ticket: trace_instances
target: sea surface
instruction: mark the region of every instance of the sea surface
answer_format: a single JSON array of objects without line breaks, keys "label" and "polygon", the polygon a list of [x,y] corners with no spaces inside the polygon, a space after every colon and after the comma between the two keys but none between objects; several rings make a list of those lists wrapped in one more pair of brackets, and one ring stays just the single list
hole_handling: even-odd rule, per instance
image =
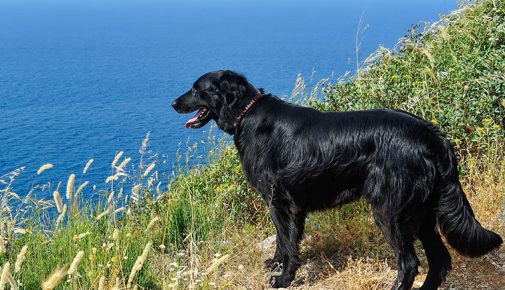
[{"label": "sea surface", "polygon": [[[209,150],[209,126],[202,130],[184,129],[184,123],[190,116],[178,115],[170,106],[171,101],[189,88],[196,78],[206,72],[221,69],[231,69],[244,73],[253,84],[279,96],[290,96],[297,74],[301,74],[309,86],[322,78],[336,79],[347,71],[354,72],[356,65],[356,42],[358,29],[359,48],[358,57],[361,61],[380,45],[392,48],[399,37],[403,36],[413,24],[437,20],[439,16],[457,8],[456,1],[438,0],[370,0],[345,1],[323,0],[307,1],[293,0],[265,1],[226,0],[210,1],[119,1],[99,0],[50,1],[0,0],[0,176],[20,167],[26,167],[14,184],[14,190],[21,196],[26,195],[32,186],[67,180],[69,173],[76,173],[78,183],[87,180],[103,188],[105,179],[111,172],[110,164],[116,152],[121,151],[132,158],[131,166],[139,161],[139,149],[146,134],[151,132],[146,162],[159,159],[158,168],[167,174],[162,178],[169,178],[174,167],[178,149],[182,156],[180,162],[184,166],[187,146],[198,142],[200,149],[191,151],[189,166],[206,162],[205,150]],[[46,162],[55,166],[37,177],[36,170]],[[94,161],[86,175],[82,174],[83,167],[91,157]]]}]

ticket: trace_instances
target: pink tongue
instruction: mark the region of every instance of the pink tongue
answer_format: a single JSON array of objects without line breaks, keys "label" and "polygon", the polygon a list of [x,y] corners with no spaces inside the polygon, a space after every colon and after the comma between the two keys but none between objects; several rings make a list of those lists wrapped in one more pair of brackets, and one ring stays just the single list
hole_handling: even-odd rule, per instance
[{"label": "pink tongue", "polygon": [[200,109],[195,115],[195,116],[190,119],[185,123],[185,127],[188,128],[189,128],[192,123],[193,123],[197,120],[200,113]]}]

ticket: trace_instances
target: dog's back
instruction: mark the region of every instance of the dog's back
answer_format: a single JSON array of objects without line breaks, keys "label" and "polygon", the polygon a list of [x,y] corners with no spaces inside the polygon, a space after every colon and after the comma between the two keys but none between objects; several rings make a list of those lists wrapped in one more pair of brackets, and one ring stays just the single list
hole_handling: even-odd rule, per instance
[{"label": "dog's back", "polygon": [[[379,172],[390,171],[406,173],[413,175],[431,177],[425,182],[434,184],[435,173],[433,169],[437,154],[444,150],[442,137],[438,130],[431,124],[405,112],[393,110],[382,110],[347,112],[329,112],[323,113],[313,109],[291,105],[275,98],[265,98],[261,106],[252,111],[249,117],[243,124],[235,139],[243,164],[246,175],[253,184],[266,183],[262,187],[276,183],[293,191],[297,188],[319,184],[326,185],[327,181],[321,183],[319,179],[330,175],[331,183],[324,191],[331,191],[330,195],[338,195],[338,189],[344,187],[359,196],[369,194],[371,189],[366,186],[366,180]],[[337,205],[333,203],[324,207]]]}]

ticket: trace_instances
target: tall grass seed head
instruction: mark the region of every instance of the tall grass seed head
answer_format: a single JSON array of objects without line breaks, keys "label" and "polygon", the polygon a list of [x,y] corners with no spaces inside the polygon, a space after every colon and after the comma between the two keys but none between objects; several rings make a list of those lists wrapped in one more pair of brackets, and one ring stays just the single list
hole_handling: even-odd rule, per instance
[{"label": "tall grass seed head", "polygon": [[74,194],[74,198],[77,199],[77,198],[82,191],[89,183],[90,182],[86,181],[80,185],[77,189]]},{"label": "tall grass seed head", "polygon": [[78,252],[74,258],[67,272],[68,275],[72,275],[76,272],[79,265],[82,260],[82,259],[84,255],[84,250],[83,252],[82,250]]},{"label": "tall grass seed head", "polygon": [[55,288],[60,282],[64,276],[65,276],[66,272],[63,268],[57,268],[46,280],[41,283],[41,286],[43,290],[51,290]]},{"label": "tall grass seed head", "polygon": [[38,175],[39,175],[45,171],[49,169],[53,168],[53,164],[48,163],[43,165],[38,169],[37,174]]},{"label": "tall grass seed head", "polygon": [[66,189],[66,196],[67,200],[71,200],[72,198],[73,190],[75,179],[75,175],[73,174],[71,174],[68,179]]},{"label": "tall grass seed head", "polygon": [[28,251],[28,246],[26,245],[24,245],[18,254],[17,257],[15,264],[15,268],[14,272],[17,273],[20,271],[22,263],[24,262],[26,255],[27,249]]},{"label": "tall grass seed head", "polygon": [[61,213],[63,209],[63,203],[61,197],[61,196],[57,190],[56,189],[53,193],[53,198],[58,212]]},{"label": "tall grass seed head", "polygon": [[111,167],[114,168],[119,160],[122,156],[124,153],[125,152],[121,151],[117,153],[114,158],[111,164]]},{"label": "tall grass seed head", "polygon": [[83,174],[86,174],[91,165],[94,161],[94,159],[90,159],[86,164],[83,170]]}]

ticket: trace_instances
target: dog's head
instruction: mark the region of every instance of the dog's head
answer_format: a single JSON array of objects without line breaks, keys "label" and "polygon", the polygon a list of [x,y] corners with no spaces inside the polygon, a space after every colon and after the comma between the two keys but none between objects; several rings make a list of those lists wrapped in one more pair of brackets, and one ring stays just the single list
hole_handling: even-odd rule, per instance
[{"label": "dog's head", "polygon": [[244,76],[229,70],[223,70],[205,74],[196,80],[191,89],[176,99],[172,104],[175,110],[179,113],[188,113],[197,111],[196,115],[186,122],[186,128],[199,128],[204,126],[212,119],[216,121],[217,126],[222,130],[228,133],[233,134],[236,118],[242,111],[250,100],[260,93],[259,91],[250,84]]}]

